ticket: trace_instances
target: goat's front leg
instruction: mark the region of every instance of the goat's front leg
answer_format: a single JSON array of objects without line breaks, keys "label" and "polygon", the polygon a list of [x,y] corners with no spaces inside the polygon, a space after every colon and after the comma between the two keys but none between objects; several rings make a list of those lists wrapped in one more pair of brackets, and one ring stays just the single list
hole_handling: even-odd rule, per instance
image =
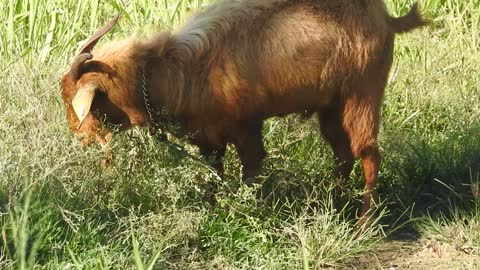
[{"label": "goat's front leg", "polygon": [[[224,168],[223,159],[226,149],[226,145],[219,146],[215,146],[209,143],[199,144],[200,153],[214,169],[219,177],[223,179],[224,173]],[[216,205],[216,200],[215,195],[218,191],[218,184],[214,181],[210,181],[202,184],[202,189],[206,190],[205,194],[204,199],[208,201],[212,205]]]},{"label": "goat's front leg", "polygon": [[235,142],[235,146],[243,167],[243,180],[245,184],[250,185],[260,182],[257,176],[260,174],[262,166],[262,161],[266,156],[266,152],[263,145],[261,130],[262,124],[254,126],[256,128],[251,128],[239,135]]},{"label": "goat's front leg", "polygon": [[200,153],[209,163],[215,170],[217,173],[219,177],[223,178],[224,173],[224,169],[223,158],[225,154],[226,149],[226,145],[220,146],[216,146],[209,144],[203,144],[199,146]]}]

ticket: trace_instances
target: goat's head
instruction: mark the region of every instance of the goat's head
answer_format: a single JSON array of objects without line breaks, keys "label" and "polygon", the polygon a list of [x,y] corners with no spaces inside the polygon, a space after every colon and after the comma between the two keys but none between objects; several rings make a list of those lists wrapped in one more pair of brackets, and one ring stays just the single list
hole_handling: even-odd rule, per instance
[{"label": "goat's head", "polygon": [[66,110],[68,124],[72,132],[83,136],[83,143],[88,144],[96,140],[102,142],[101,134],[105,135],[108,131],[102,127],[101,120],[111,124],[119,125],[123,129],[129,128],[136,121],[140,122],[145,117],[143,111],[134,111],[143,108],[141,101],[137,96],[131,98],[132,91],[126,88],[131,87],[133,78],[137,74],[131,74],[132,68],[126,69],[127,63],[112,56],[95,59],[91,52],[93,48],[102,36],[112,29],[119,17],[118,15],[96,32],[85,44],[73,61],[68,72],[65,73],[61,81],[62,95]]}]

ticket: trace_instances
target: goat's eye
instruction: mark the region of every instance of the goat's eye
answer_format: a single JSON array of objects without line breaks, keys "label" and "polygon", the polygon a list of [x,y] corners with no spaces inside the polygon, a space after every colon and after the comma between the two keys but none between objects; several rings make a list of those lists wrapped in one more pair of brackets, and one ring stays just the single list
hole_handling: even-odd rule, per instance
[{"label": "goat's eye", "polygon": [[95,90],[96,96],[101,96],[105,97],[107,96],[107,92],[103,89],[97,87]]},{"label": "goat's eye", "polygon": [[96,92],[95,96],[99,98],[100,99],[106,99],[107,97],[107,93],[104,93],[106,92],[99,90],[101,89],[97,89]]}]

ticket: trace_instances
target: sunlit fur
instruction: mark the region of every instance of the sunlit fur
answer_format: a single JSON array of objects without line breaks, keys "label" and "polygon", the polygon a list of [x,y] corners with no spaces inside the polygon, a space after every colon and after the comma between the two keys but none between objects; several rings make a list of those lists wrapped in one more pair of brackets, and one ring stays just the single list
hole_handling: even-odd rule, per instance
[{"label": "sunlit fur", "polygon": [[[105,118],[107,122],[118,124],[124,129],[149,123],[141,91],[141,78],[144,71],[153,104],[158,111],[165,109],[184,129],[184,133],[195,134],[191,141],[199,146],[202,154],[222,157],[227,143],[234,143],[242,161],[244,177],[252,177],[260,173],[261,162],[265,155],[261,132],[263,120],[269,117],[298,113],[306,115],[318,113],[323,137],[332,147],[337,163],[336,177],[347,178],[351,172],[355,156],[362,159],[367,191],[363,213],[370,208],[370,200],[377,178],[380,159],[377,143],[380,109],[389,70],[392,62],[394,33],[408,31],[425,24],[415,5],[405,17],[393,18],[388,15],[383,1],[379,0],[274,0],[234,0],[222,2],[194,15],[180,28],[172,32],[163,32],[147,39],[133,39],[111,42],[93,52],[94,58],[84,64],[82,77],[74,83],[67,75],[62,82],[64,100],[71,129],[93,139],[99,129],[99,118]],[[98,93],[89,116],[84,124],[77,131],[78,121],[69,104],[77,89],[88,82],[98,84]],[[220,161],[215,165],[221,174],[222,166]]]}]

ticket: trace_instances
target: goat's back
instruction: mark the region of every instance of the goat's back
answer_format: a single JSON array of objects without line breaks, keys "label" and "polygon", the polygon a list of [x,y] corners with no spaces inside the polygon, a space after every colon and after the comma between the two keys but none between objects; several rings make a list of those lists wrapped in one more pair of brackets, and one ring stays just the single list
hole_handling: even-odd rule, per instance
[{"label": "goat's back", "polygon": [[[197,58],[207,58],[210,69],[209,78],[219,96],[226,99],[225,103],[242,104],[254,108],[264,108],[265,115],[280,115],[302,110],[328,103],[343,85],[345,80],[360,76],[370,65],[384,58],[384,44],[394,36],[389,29],[385,6],[381,0],[293,1],[260,1],[249,0],[245,1],[230,1],[216,5],[195,16],[175,34],[188,53]],[[205,61],[198,61],[200,70],[205,68]],[[389,57],[388,51],[385,57]]]}]

